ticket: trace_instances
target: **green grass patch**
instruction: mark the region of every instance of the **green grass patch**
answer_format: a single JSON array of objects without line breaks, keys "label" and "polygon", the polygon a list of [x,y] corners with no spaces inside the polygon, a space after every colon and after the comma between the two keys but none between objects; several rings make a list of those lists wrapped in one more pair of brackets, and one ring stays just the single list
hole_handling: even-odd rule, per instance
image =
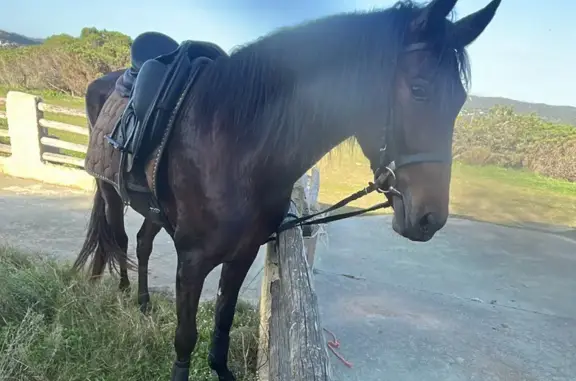
[{"label": "green grass patch", "polygon": [[[453,165],[450,200],[450,213],[482,221],[518,226],[538,223],[576,227],[576,184],[568,181],[550,178],[523,170],[508,169],[492,166],[473,166],[455,162]],[[342,147],[320,161],[321,181],[319,201],[325,204],[332,204],[365,186],[372,177],[367,161],[358,149],[350,150],[346,147]],[[367,207],[382,201],[382,195],[372,194],[351,203],[352,207]],[[389,213],[388,209],[377,213]]]},{"label": "green grass patch", "polygon": [[472,166],[456,162],[455,169],[457,174],[473,177],[489,179],[496,182],[502,182],[506,184],[512,184],[515,186],[534,190],[536,192],[543,191],[553,193],[557,195],[576,196],[576,183],[564,180],[547,177],[527,170],[506,168],[494,166]]},{"label": "green grass patch", "polygon": [[19,91],[40,96],[44,102],[54,105],[71,108],[75,108],[84,110],[84,97],[75,97],[54,91],[43,90],[23,89],[13,88],[8,88],[0,86],[0,97],[5,98],[9,90],[15,91]]},{"label": "green grass patch", "polygon": [[[78,275],[71,274],[68,268],[44,257],[27,255],[6,247],[0,247],[0,380],[101,381],[118,381],[165,380],[169,378],[171,365],[174,359],[173,340],[176,319],[174,302],[166,296],[152,295],[154,310],[148,317],[139,312],[134,294],[128,297],[117,292],[117,281],[110,278],[99,284],[92,285]],[[231,336],[230,367],[241,381],[255,380],[258,316],[254,308],[244,303],[239,303]],[[213,380],[207,361],[214,309],[214,302],[203,302],[197,318],[199,337],[191,368],[191,379],[201,381]]]}]

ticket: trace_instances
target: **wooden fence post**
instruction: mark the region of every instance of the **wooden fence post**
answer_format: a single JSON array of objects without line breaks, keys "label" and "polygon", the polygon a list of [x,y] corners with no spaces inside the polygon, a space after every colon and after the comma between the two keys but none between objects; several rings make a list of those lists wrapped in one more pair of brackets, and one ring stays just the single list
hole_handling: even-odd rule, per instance
[{"label": "wooden fence post", "polygon": [[[313,284],[313,277],[310,265],[301,228],[296,227],[280,233],[276,242],[269,244],[266,256],[260,303],[260,338],[258,360],[258,377],[260,381],[286,381],[290,380],[307,381],[332,381],[332,373],[325,339],[323,333],[317,299]],[[295,183],[288,216],[302,215],[308,209],[306,200],[308,175],[306,174]],[[318,177],[311,177],[312,181]]]},{"label": "wooden fence post", "polygon": [[38,108],[38,104],[41,100],[40,97],[30,94],[14,91],[9,91],[6,100],[6,113],[10,138],[11,152],[10,163],[11,171],[25,177],[29,174],[38,172],[43,167],[39,120],[42,116],[42,112]]},{"label": "wooden fence post", "polygon": [[[320,174],[317,167],[313,167],[310,176],[308,176],[308,183],[306,187],[306,194],[307,214],[313,214],[319,212],[318,197],[320,185]],[[306,250],[306,256],[310,270],[314,269],[315,253],[318,236],[318,232],[320,228],[318,225],[310,225],[309,236],[304,235],[304,242]]]},{"label": "wooden fence post", "polygon": [[271,288],[277,287],[279,278],[277,253],[275,249],[275,242],[269,242],[266,247],[266,252],[261,289],[259,312],[260,317],[259,336],[259,343],[257,357],[258,381],[270,381],[270,367],[269,363],[270,357],[270,344],[269,327],[272,316],[272,305]]}]

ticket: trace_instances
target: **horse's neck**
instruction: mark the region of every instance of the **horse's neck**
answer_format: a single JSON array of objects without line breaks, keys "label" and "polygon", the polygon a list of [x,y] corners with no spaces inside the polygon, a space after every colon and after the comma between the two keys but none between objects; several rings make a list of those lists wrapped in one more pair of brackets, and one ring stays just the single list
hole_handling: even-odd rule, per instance
[{"label": "horse's neck", "polygon": [[[321,48],[303,47],[301,40],[297,46],[284,42],[285,49],[279,51],[273,46],[250,47],[228,59],[220,61],[210,69],[205,85],[208,89],[201,97],[197,105],[210,120],[204,120],[206,125],[220,125],[214,119],[217,115],[220,120],[232,121],[233,126],[222,124],[223,133],[228,136],[228,141],[236,147],[238,158],[244,156],[256,166],[271,166],[280,175],[295,180],[330,150],[354,133],[350,130],[356,124],[351,122],[357,110],[350,98],[354,81],[335,78],[334,67],[329,67],[325,59],[318,59],[310,53],[302,54],[301,49],[323,55]],[[323,52],[327,55],[335,52]]]},{"label": "horse's neck", "polygon": [[[290,95],[288,101],[268,105],[261,120],[265,123],[272,123],[279,131],[261,141],[259,150],[264,157],[270,157],[270,163],[274,166],[276,171],[280,171],[292,181],[297,179],[333,148],[353,134],[343,129],[340,122],[313,100],[308,102],[304,101],[303,89],[298,89]],[[278,115],[280,119],[270,118],[266,115]]]},{"label": "horse's neck", "polygon": [[[276,101],[265,103],[259,123],[270,123],[278,130],[271,142],[270,137],[264,140],[262,148],[264,152],[270,149],[270,155],[275,156],[277,165],[285,167],[292,177],[299,177],[327,153],[336,146],[354,134],[352,130],[355,124],[350,122],[352,111],[346,102],[345,89],[340,89],[331,83],[332,78],[323,67],[316,68],[309,66],[306,70],[302,70],[299,62],[295,62],[295,68],[291,66],[294,62],[287,59],[278,64],[282,70],[288,70],[294,78],[293,86],[285,88],[285,94]],[[337,91],[343,91],[340,95],[331,94],[329,90],[333,88]]]}]

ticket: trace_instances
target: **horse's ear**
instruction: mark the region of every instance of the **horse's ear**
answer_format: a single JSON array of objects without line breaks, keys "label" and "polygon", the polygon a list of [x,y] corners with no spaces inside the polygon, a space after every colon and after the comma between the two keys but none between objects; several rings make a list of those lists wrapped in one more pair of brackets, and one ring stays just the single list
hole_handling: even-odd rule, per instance
[{"label": "horse's ear", "polygon": [[466,46],[473,42],[485,29],[492,20],[502,0],[492,0],[486,7],[474,13],[469,15],[454,23],[453,28],[457,46]]},{"label": "horse's ear", "polygon": [[411,32],[418,32],[423,31],[431,27],[438,22],[443,22],[455,5],[458,0],[432,0],[429,4],[424,7],[410,24]]}]

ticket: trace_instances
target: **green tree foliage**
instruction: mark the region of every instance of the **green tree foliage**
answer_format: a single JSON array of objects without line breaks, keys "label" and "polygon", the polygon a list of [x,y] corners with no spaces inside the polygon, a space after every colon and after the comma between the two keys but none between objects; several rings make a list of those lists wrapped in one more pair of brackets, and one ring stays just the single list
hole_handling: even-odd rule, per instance
[{"label": "green tree foliage", "polygon": [[54,35],[47,38],[43,44],[9,49],[0,49],[0,85],[13,88],[31,89],[56,91],[74,95],[83,95],[87,84],[94,79],[108,72],[128,66],[130,45],[132,41],[130,37],[119,32],[100,30],[93,28],[83,28],[79,38],[64,34]]}]

